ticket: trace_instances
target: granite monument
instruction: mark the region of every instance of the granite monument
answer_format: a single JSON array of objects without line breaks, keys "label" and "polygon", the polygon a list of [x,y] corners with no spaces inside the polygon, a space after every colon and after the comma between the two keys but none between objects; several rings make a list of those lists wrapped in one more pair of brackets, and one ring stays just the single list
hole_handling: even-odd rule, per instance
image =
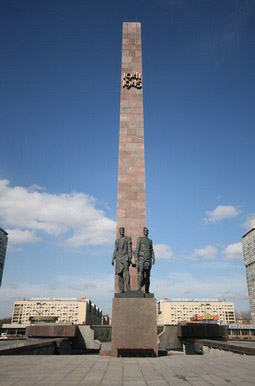
[{"label": "granite monument", "polygon": [[[141,36],[141,23],[125,22],[123,25],[122,46],[120,117],[118,180],[117,215],[117,235],[120,228],[124,228],[127,235],[132,239],[133,252],[130,256],[130,249],[131,241],[119,241],[124,237],[124,233],[116,241],[113,261],[116,260],[115,291],[112,306],[112,337],[111,356],[117,356],[121,351],[130,352],[148,350],[158,356],[156,308],[156,298],[149,292],[150,280],[150,269],[155,260],[152,243],[148,238],[148,231],[146,227],[145,173],[144,150],[143,88],[142,67]],[[118,270],[117,266],[119,257],[123,262]],[[126,292],[124,292],[123,277],[126,282]],[[130,287],[127,271],[129,267]],[[123,255],[122,246],[124,250]]]}]

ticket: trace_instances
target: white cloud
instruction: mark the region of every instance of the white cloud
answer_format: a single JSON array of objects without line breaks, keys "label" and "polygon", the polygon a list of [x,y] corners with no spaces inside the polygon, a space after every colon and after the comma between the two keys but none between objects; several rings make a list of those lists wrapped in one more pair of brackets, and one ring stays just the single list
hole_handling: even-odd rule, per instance
[{"label": "white cloud", "polygon": [[[0,317],[11,315],[13,301],[33,297],[44,297],[48,298],[57,297],[78,297],[85,296],[102,309],[104,313],[111,314],[111,306],[113,294],[114,282],[114,278],[112,274],[98,275],[88,275],[80,276],[62,275],[54,279],[54,287],[46,283],[18,283],[5,285],[1,287],[0,292],[1,310],[0,308]],[[202,275],[198,276],[184,271],[181,272],[167,272],[164,276],[164,279],[160,274],[160,278],[154,277],[151,281],[151,292],[155,293],[158,300],[165,297],[172,298],[188,298],[192,299],[199,298],[214,298],[234,300],[238,301],[237,309],[248,309],[247,290],[245,275],[240,273],[228,276],[224,275],[218,276],[210,275],[205,277]]]},{"label": "white cloud", "polygon": [[223,251],[224,259],[229,260],[236,260],[243,259],[242,243],[240,242],[236,242],[238,243],[229,244]]},{"label": "white cloud", "polygon": [[206,213],[207,217],[205,218],[205,222],[208,223],[213,223],[217,222],[237,216],[240,212],[239,208],[236,206],[226,205],[228,206],[219,205],[212,211],[207,211]]},{"label": "white cloud", "polygon": [[248,293],[246,292],[242,293],[238,293],[228,292],[230,293],[226,292],[228,293],[217,293],[213,296],[218,299],[223,299],[232,301],[237,300],[248,300]]},{"label": "white cloud", "polygon": [[191,257],[193,258],[198,257],[202,257],[206,259],[213,259],[217,257],[218,251],[217,247],[211,245],[207,245],[204,247],[195,249]]},{"label": "white cloud", "polygon": [[156,293],[158,300],[166,297],[170,300],[172,298],[185,298],[189,299],[202,298],[218,298],[219,300],[226,299],[239,301],[237,308],[248,308],[247,295],[247,287],[245,277],[243,274],[233,274],[229,276],[225,275],[217,276],[213,275],[205,276],[201,275],[199,276],[183,271],[181,272],[175,272],[167,274],[164,278],[155,278],[151,282],[151,292]]},{"label": "white cloud", "polygon": [[253,213],[249,215],[244,222],[243,221],[242,227],[245,228],[246,231],[250,230],[251,228],[255,226],[254,223],[255,225],[255,213]]},{"label": "white cloud", "polygon": [[54,287],[52,287],[45,283],[36,283],[38,284],[30,283],[10,284],[1,287],[0,292],[1,309],[0,310],[0,317],[11,316],[13,301],[27,299],[35,297],[44,298],[54,298],[59,297],[66,298],[64,297],[71,298],[70,297],[79,299],[83,296],[89,299],[99,307],[102,309],[103,313],[111,314],[111,304],[113,295],[114,281],[113,275],[81,276],[70,276],[66,275],[55,278]]},{"label": "white cloud", "polygon": [[41,238],[37,236],[36,235],[34,231],[17,229],[6,229],[6,230],[8,233],[8,244],[12,245],[17,244],[31,243],[35,243],[41,241]]},{"label": "white cloud", "polygon": [[173,257],[173,253],[170,246],[166,244],[155,244],[154,246],[154,250],[156,259],[171,259]]},{"label": "white cloud", "polygon": [[106,216],[103,210],[96,208],[96,200],[91,196],[81,193],[76,192],[68,194],[49,194],[36,185],[28,188],[18,186],[10,188],[8,180],[0,180],[0,216],[2,224],[14,228],[18,228],[16,233],[10,233],[10,243],[12,234],[16,239],[21,235],[20,231],[27,232],[23,234],[27,238],[27,242],[34,242],[37,236],[36,232],[40,231],[64,239],[66,243],[74,247],[79,247],[87,245],[98,245],[113,244],[115,236],[115,222]]},{"label": "white cloud", "polygon": [[46,188],[41,186],[37,184],[33,184],[27,188],[29,192],[30,190],[31,192],[34,191],[42,190],[46,190]]}]

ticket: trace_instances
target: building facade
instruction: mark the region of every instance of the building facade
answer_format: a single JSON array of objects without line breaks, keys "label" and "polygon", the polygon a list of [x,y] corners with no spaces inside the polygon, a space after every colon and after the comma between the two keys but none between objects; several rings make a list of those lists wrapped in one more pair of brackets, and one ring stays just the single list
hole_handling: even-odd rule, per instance
[{"label": "building facade", "polygon": [[186,300],[170,301],[166,299],[158,301],[157,314],[157,321],[158,325],[162,325],[166,324],[177,325],[183,322],[188,321],[193,318],[197,315],[204,316],[210,316],[214,317],[218,316],[219,323],[226,323],[228,324],[235,323],[236,319],[235,315],[234,302],[216,301],[206,301],[198,301]]},{"label": "building facade", "polygon": [[3,272],[4,266],[6,253],[8,240],[8,234],[4,229],[0,227],[0,285],[1,287]]},{"label": "building facade", "polygon": [[106,324],[107,320],[109,321],[99,308],[89,300],[82,296],[81,300],[64,299],[41,299],[41,298],[29,300],[17,301],[14,302],[12,318],[12,323],[27,324],[41,322],[53,322],[57,323],[90,324],[97,325]]},{"label": "building facade", "polygon": [[251,229],[246,233],[242,237],[242,246],[243,250],[244,262],[246,270],[246,275],[248,291],[250,307],[251,314],[253,322],[255,322],[255,218],[251,222]]}]

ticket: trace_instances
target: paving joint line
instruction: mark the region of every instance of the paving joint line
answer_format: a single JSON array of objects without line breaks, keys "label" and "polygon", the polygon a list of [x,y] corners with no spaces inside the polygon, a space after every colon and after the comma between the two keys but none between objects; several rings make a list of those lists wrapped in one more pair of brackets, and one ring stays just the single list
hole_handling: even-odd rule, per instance
[{"label": "paving joint line", "polygon": [[91,371],[98,361],[97,359],[93,364],[88,370],[82,379],[81,382],[82,383],[85,378],[90,371]]},{"label": "paving joint line", "polygon": [[144,376],[144,372],[142,371],[142,367],[141,367],[137,358],[136,357],[136,361],[141,372],[145,382],[147,386],[148,386],[148,384]]},{"label": "paving joint line", "polygon": [[[74,370],[78,367],[79,367],[80,364],[79,364],[75,366],[71,371],[66,374],[65,373],[65,377],[69,375]],[[72,359],[67,363],[69,364],[73,362],[76,358],[74,358]],[[48,377],[50,376],[46,377],[45,381],[48,382],[51,380],[46,378],[50,378]],[[38,383],[42,380],[40,380],[38,381],[33,385],[39,384]],[[64,365],[59,368],[61,368],[65,367],[66,363]],[[57,381],[58,383],[60,382],[58,381]]]},{"label": "paving joint line", "polygon": [[101,381],[100,380],[100,384],[101,386],[104,379],[106,373],[109,367],[111,360],[112,359],[110,359],[107,366],[105,370]]},{"label": "paving joint line", "polygon": [[[226,375],[231,375],[231,378],[234,374],[235,377],[239,377],[241,381],[248,382],[250,381],[248,381],[241,376],[228,370],[228,367],[230,367],[223,364],[222,366],[220,362],[218,365],[220,369],[226,372],[228,374]],[[233,369],[232,366],[231,369]]]},{"label": "paving joint line", "polygon": [[207,375],[211,376],[212,375],[214,376],[214,374],[211,374],[207,373],[208,370],[204,370],[204,369],[203,365],[202,367],[196,365],[198,364],[194,363],[196,362],[191,360],[191,364],[193,364],[194,366],[194,364],[200,369],[205,371],[206,373],[207,374],[199,374],[197,369],[196,371],[192,366],[192,370],[198,377],[199,378],[200,378],[208,383],[208,384],[213,385],[215,384],[213,383],[212,383],[206,379],[203,378]]},{"label": "paving joint line", "polygon": [[160,374],[164,380],[165,380],[168,385],[171,385],[168,381],[163,374],[159,373],[159,370],[156,368],[154,364],[152,359],[150,358],[149,357],[149,361],[153,366],[154,369],[156,369],[154,370],[158,372],[158,374]]}]

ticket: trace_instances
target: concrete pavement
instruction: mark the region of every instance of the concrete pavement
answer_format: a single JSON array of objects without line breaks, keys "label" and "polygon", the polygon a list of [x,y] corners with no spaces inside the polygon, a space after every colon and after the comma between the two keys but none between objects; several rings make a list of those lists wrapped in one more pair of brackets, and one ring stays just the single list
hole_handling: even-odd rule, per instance
[{"label": "concrete pavement", "polygon": [[235,355],[231,356],[187,356],[174,354],[166,357],[154,358],[122,358],[100,357],[96,355],[83,355],[61,356],[55,355],[33,356],[1,356],[0,361],[0,386],[9,386],[13,385],[26,386],[34,385],[39,386],[65,386],[81,385],[94,386],[98,385],[107,386],[138,386],[197,385],[255,385],[255,360],[254,356]]}]

